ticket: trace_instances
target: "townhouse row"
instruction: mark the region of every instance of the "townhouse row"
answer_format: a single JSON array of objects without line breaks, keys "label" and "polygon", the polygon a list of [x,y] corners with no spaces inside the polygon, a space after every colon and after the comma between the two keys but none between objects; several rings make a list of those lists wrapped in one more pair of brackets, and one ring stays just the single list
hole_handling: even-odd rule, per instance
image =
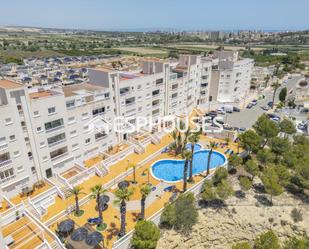
[{"label": "townhouse row", "polygon": [[80,161],[96,152],[105,151],[119,142],[129,139],[130,133],[117,133],[113,129],[103,130],[90,128],[97,120],[112,124],[116,116],[130,118],[130,123],[134,124],[138,116],[151,117],[156,121],[160,116],[171,115],[188,115],[196,107],[215,101],[222,102],[235,102],[241,98],[245,98],[249,91],[253,64],[252,60],[239,60],[236,52],[216,51],[213,57],[204,57],[193,55],[182,55],[178,61],[145,60],[139,71],[129,72],[121,72],[108,68],[97,68],[89,69],[89,83],[76,84],[60,87],[28,88],[21,84],[6,80],[0,80],[0,196],[4,195],[9,198],[18,195],[24,188],[31,188],[35,183],[63,172],[74,166],[75,161]]}]

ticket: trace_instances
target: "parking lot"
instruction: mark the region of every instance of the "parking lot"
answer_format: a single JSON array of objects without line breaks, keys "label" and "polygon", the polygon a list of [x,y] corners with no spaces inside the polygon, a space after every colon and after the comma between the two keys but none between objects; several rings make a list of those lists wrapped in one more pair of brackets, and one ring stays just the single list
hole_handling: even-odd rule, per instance
[{"label": "parking lot", "polygon": [[[224,118],[224,122],[228,124],[233,127],[251,128],[254,123],[255,123],[259,116],[266,112],[260,107],[266,106],[269,101],[272,101],[272,91],[265,93],[264,94],[265,98],[258,101],[257,104],[250,109],[245,108],[245,109],[240,110],[240,112],[227,113],[228,114],[218,115],[223,117]],[[281,89],[284,87],[288,87],[288,90],[295,86],[298,81],[298,80],[302,78],[298,76],[291,79],[290,79],[279,88],[276,93],[275,103],[279,101],[278,97]]]}]

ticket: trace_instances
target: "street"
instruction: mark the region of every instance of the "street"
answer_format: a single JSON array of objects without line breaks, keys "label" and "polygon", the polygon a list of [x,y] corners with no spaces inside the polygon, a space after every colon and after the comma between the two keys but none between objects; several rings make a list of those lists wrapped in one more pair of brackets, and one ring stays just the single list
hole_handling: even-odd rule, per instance
[{"label": "street", "polygon": [[[251,126],[255,123],[259,116],[266,112],[260,107],[265,106],[266,106],[269,101],[272,101],[273,93],[274,92],[270,91],[266,93],[262,93],[265,95],[265,99],[258,100],[258,101],[257,105],[252,107],[251,109],[246,109],[248,108],[243,109],[239,112],[228,113],[224,115],[221,115],[224,119],[226,123],[233,127],[242,127],[247,129],[253,127]],[[287,87],[288,91],[295,86],[298,81],[302,78],[301,76],[297,76],[287,80],[287,83],[283,83],[281,87],[279,87],[276,93],[275,100],[276,104],[279,100],[279,94],[281,90],[283,87]]]}]

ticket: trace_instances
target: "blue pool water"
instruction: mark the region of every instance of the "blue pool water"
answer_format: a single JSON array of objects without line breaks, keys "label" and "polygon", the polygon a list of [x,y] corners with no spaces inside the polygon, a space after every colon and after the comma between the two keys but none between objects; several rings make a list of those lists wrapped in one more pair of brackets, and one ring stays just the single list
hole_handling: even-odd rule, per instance
[{"label": "blue pool water", "polygon": [[[194,147],[194,152],[201,150],[202,146],[199,144],[195,144]],[[191,151],[192,147],[192,145],[193,144],[189,143],[187,144],[186,145],[186,149]]]},{"label": "blue pool water", "polygon": [[[182,180],[183,176],[184,160],[165,159],[155,162],[152,166],[152,173],[156,178],[171,182],[176,181]],[[193,162],[193,175],[203,172],[207,170],[207,163],[209,152],[209,150],[201,150],[194,153]],[[219,152],[213,151],[211,158],[210,167],[212,169],[224,164],[226,160],[225,156]]]}]

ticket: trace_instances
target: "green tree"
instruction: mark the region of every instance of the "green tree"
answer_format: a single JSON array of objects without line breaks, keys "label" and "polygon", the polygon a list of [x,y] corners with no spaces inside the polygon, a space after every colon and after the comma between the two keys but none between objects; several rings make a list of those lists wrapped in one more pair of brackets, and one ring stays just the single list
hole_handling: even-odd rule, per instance
[{"label": "green tree", "polygon": [[236,154],[231,155],[228,159],[228,164],[231,169],[235,169],[236,168],[240,165],[241,165],[242,161],[242,159]]},{"label": "green tree", "polygon": [[196,133],[192,133],[192,135],[188,138],[190,139],[188,139],[191,144],[191,154],[192,154],[190,162],[189,173],[189,182],[192,182],[193,180],[193,165],[194,153],[194,149],[195,145],[199,142],[200,138],[200,132],[194,132]]},{"label": "green tree", "polygon": [[276,123],[272,121],[264,114],[263,115],[259,117],[255,124],[253,126],[258,135],[262,137],[264,141],[262,148],[264,148],[267,143],[268,143],[269,139],[273,138],[277,136],[279,132],[279,129]]},{"label": "green tree", "polygon": [[296,129],[294,124],[291,120],[285,119],[283,119],[280,123],[279,125],[280,129],[280,131],[286,134],[291,135],[296,133]]},{"label": "green tree", "polygon": [[207,203],[217,199],[216,189],[211,181],[205,181],[205,183],[203,185],[203,190],[201,194],[201,197],[203,201]]},{"label": "green tree", "polygon": [[135,230],[132,239],[132,247],[135,249],[155,249],[158,241],[160,237],[160,231],[159,229],[153,222],[149,221],[138,221],[135,226]]},{"label": "green tree", "polygon": [[280,249],[279,241],[278,238],[274,232],[270,230],[262,234],[257,238],[256,239],[254,243],[254,249]]},{"label": "green tree", "polygon": [[193,194],[194,193],[185,193],[187,194],[180,195],[176,202],[175,203],[175,211],[177,218],[176,225],[175,223],[175,228],[181,231],[186,233],[190,231],[193,225],[197,223],[198,215],[197,209],[195,203],[195,198]]},{"label": "green tree", "polygon": [[103,216],[101,206],[101,202],[100,197],[101,195],[106,193],[107,191],[108,190],[104,189],[102,185],[98,184],[91,188],[91,193],[90,198],[95,199],[96,199],[96,205],[97,203],[99,217],[101,221],[98,225],[99,226],[101,226],[103,223]]},{"label": "green tree", "polygon": [[259,168],[257,164],[254,160],[250,159],[252,160],[248,160],[245,165],[245,169],[251,176],[251,180],[253,181],[255,175],[256,177],[259,173]]},{"label": "green tree", "polygon": [[289,143],[287,139],[278,137],[275,137],[270,140],[270,146],[271,150],[276,156],[276,158],[274,159],[278,160],[278,157],[282,155],[287,151],[289,147]]},{"label": "green tree", "polygon": [[82,187],[76,186],[77,187],[72,187],[74,188],[70,190],[71,195],[74,195],[75,197],[75,213],[76,215],[80,215],[81,214],[79,204],[79,195],[82,194]]},{"label": "green tree", "polygon": [[286,99],[287,93],[287,88],[285,87],[283,88],[282,88],[279,94],[279,100],[284,103]]},{"label": "green tree", "polygon": [[242,243],[238,243],[232,246],[232,249],[251,249],[252,248],[248,242],[240,242]]},{"label": "green tree", "polygon": [[277,80],[276,82],[272,84],[273,92],[272,103],[272,107],[271,107],[273,110],[275,103],[274,104],[275,100],[276,93],[277,91],[280,86],[279,82]]},{"label": "green tree", "polygon": [[283,191],[283,189],[280,183],[279,177],[274,167],[270,167],[269,165],[264,171],[262,177],[262,181],[264,185],[265,191],[269,194],[271,198],[270,201],[272,205],[272,197],[275,196],[280,195]]},{"label": "green tree", "polygon": [[252,130],[247,130],[249,131],[246,131],[239,136],[239,140],[241,147],[242,147],[249,152],[250,155],[251,153],[252,152],[257,152],[260,146],[261,142],[261,137],[256,133]]},{"label": "green tree", "polygon": [[120,188],[116,190],[115,195],[117,199],[115,201],[116,204],[120,204],[121,223],[121,227],[119,235],[121,237],[125,235],[126,233],[126,205],[127,201],[129,201],[131,196],[133,195],[133,189],[125,188]]},{"label": "green tree", "polygon": [[221,200],[226,200],[228,197],[233,195],[234,193],[232,186],[231,186],[227,180],[222,180],[217,186],[216,192],[218,196]]},{"label": "green tree", "polygon": [[212,153],[215,146],[215,143],[214,142],[210,142],[210,150],[208,155],[207,164],[207,175],[211,174],[210,173],[210,165]]},{"label": "green tree", "polygon": [[161,216],[160,221],[161,226],[168,228],[172,228],[173,227],[177,230],[182,232],[187,233],[191,231],[193,225],[197,223],[198,215],[197,209],[195,203],[195,196],[191,193],[187,193],[179,196],[179,198],[173,203],[166,206]]},{"label": "green tree", "polygon": [[222,182],[222,180],[223,180],[227,179],[228,175],[228,171],[224,167],[220,167],[218,168],[217,168],[214,175],[212,179],[213,183],[215,186]]},{"label": "green tree", "polygon": [[182,154],[183,157],[185,161],[184,165],[183,174],[183,191],[184,193],[187,189],[187,183],[188,179],[187,177],[188,173],[188,169],[189,163],[192,157],[192,155],[191,151],[189,151],[185,150]]},{"label": "green tree", "polygon": [[250,189],[252,186],[252,180],[250,179],[246,176],[240,176],[239,178],[239,182],[242,190],[246,191]]},{"label": "green tree", "polygon": [[147,184],[144,185],[140,187],[141,201],[141,212],[140,217],[143,221],[145,218],[145,205],[147,196],[151,193],[151,186]]},{"label": "green tree", "polygon": [[266,166],[266,164],[271,163],[275,160],[275,156],[271,151],[270,149],[264,148],[260,150],[259,150],[256,156],[257,156],[257,160],[260,161],[258,162],[264,166]]}]

